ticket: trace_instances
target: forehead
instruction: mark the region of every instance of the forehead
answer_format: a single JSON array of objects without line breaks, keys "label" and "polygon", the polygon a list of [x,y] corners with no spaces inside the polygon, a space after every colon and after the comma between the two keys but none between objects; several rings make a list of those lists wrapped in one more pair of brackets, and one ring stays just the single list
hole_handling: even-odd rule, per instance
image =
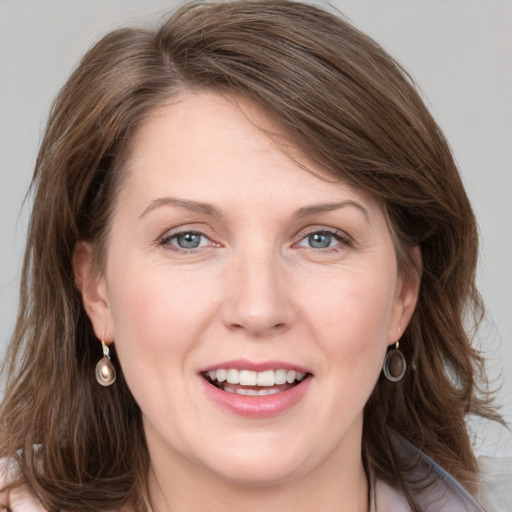
[{"label": "forehead", "polygon": [[[161,107],[152,111],[135,133],[130,154],[129,163],[134,164],[145,161],[152,156],[156,158],[172,153],[177,165],[181,156],[191,161],[208,155],[212,168],[218,157],[226,158],[228,152],[236,158],[241,152],[262,154],[279,153],[285,154],[299,165],[305,166],[307,158],[285,132],[276,119],[261,107],[246,99],[232,96],[228,96],[206,91],[179,95]],[[328,178],[328,172],[320,171],[321,177]],[[165,149],[161,144],[165,140]]]},{"label": "forehead", "polygon": [[248,193],[252,201],[260,196],[298,203],[311,201],[312,196],[325,201],[340,199],[340,194],[346,198],[358,198],[374,205],[375,201],[369,195],[334,178],[328,171],[312,163],[290,139],[277,122],[261,108],[246,100],[227,98],[214,93],[197,93],[184,95],[155,110],[148,116],[135,135],[130,153],[126,162],[128,189],[136,191],[139,198],[147,201],[151,195],[167,193],[190,196],[199,201],[231,200]]}]

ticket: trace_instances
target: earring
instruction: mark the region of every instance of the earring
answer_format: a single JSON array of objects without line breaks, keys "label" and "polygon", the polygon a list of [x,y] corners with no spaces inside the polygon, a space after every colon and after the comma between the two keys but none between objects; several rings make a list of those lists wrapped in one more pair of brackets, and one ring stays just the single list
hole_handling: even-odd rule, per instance
[{"label": "earring", "polygon": [[405,358],[403,354],[399,349],[399,342],[397,341],[394,349],[387,352],[383,365],[383,372],[385,376],[389,381],[396,382],[400,381],[403,377],[405,373],[407,366]]},{"label": "earring", "polygon": [[101,341],[104,355],[102,359],[97,363],[95,371],[96,380],[101,386],[107,387],[111,385],[115,382],[116,378],[116,372],[109,355],[109,348],[102,339]]}]

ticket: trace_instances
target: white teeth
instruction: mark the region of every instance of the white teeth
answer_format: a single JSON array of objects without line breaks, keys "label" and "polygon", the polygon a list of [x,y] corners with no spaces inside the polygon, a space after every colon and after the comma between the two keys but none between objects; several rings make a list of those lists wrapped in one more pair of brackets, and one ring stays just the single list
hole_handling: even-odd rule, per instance
[{"label": "white teeth", "polygon": [[286,379],[288,383],[293,383],[295,380],[296,376],[296,372],[292,370],[287,372],[287,376]]},{"label": "white teeth", "polygon": [[258,386],[273,386],[275,383],[275,378],[274,373],[276,373],[272,370],[266,370],[268,371],[258,372],[257,377],[257,382]]},{"label": "white teeth", "polygon": [[216,370],[211,370],[207,372],[210,380],[220,383],[226,381],[230,384],[238,384],[242,386],[252,386],[271,387],[275,385],[282,385],[286,383],[292,384],[296,381],[300,381],[304,379],[306,375],[305,373],[292,370],[281,369],[258,372],[247,370],[227,369],[218,369]]},{"label": "white teeth", "polygon": [[281,392],[277,389],[264,389],[256,391],[256,390],[247,389],[239,388],[235,389],[228,386],[225,386],[223,390],[230,393],[237,394],[247,396],[263,396],[275,394]]},{"label": "white teeth", "polygon": [[286,383],[287,381],[286,382],[287,371],[283,369],[281,369],[276,371],[274,377],[276,386],[277,385],[281,385]]},{"label": "white teeth", "polygon": [[247,370],[241,370],[239,373],[239,382],[241,385],[252,386],[256,385],[258,378],[257,380],[258,375],[256,372]]},{"label": "white teeth", "polygon": [[239,371],[235,369],[228,369],[227,372],[227,382],[231,384],[238,384],[239,382]]}]

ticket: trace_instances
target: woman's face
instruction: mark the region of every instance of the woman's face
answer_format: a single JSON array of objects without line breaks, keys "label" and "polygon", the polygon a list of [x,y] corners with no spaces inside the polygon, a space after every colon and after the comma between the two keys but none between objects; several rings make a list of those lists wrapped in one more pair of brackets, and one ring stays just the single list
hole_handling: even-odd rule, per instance
[{"label": "woman's face", "polygon": [[317,471],[334,462],[359,464],[363,408],[378,378],[387,346],[396,341],[410,318],[416,297],[416,287],[400,280],[390,231],[380,206],[366,194],[329,177],[319,168],[312,169],[328,181],[305,171],[264,134],[264,130],[277,130],[261,111],[246,102],[238,106],[217,95],[204,93],[188,96],[152,114],[138,132],[127,165],[127,179],[122,188],[112,222],[104,273],[98,278],[83,281],[84,300],[98,336],[114,342],[126,380],[141,409],[151,458],[154,465],[178,464],[182,471],[192,467],[232,481],[264,484],[282,482]]}]

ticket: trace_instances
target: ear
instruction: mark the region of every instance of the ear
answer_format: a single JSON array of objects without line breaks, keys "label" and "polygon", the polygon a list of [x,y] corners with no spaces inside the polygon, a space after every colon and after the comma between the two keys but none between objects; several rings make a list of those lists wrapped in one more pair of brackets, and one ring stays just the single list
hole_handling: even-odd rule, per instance
[{"label": "ear", "polygon": [[388,337],[388,344],[393,344],[398,341],[409,323],[417,303],[420,287],[422,271],[422,258],[419,246],[415,246],[409,251],[409,256],[413,263],[412,268],[405,270],[398,276]]},{"label": "ear", "polygon": [[98,268],[94,261],[92,244],[80,241],[75,246],[73,253],[73,267],[75,282],[81,292],[84,308],[91,321],[96,337],[106,343],[112,342],[114,338],[113,325],[109,303],[107,285],[104,277]]}]

